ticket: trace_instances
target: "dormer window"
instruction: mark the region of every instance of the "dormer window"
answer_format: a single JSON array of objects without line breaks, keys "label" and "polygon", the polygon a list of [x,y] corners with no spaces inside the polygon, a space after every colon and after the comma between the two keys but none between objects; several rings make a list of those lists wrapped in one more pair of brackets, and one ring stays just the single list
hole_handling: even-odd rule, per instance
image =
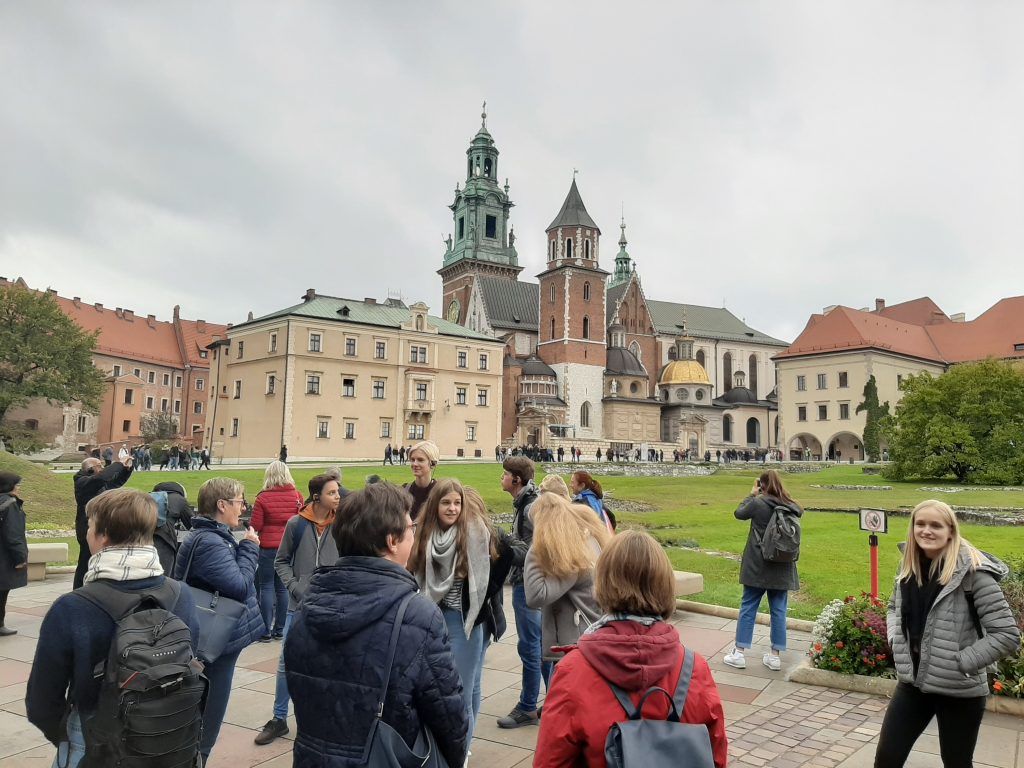
[{"label": "dormer window", "polygon": [[350,313],[350,308],[346,305],[341,308],[338,312],[342,317],[349,317]]}]

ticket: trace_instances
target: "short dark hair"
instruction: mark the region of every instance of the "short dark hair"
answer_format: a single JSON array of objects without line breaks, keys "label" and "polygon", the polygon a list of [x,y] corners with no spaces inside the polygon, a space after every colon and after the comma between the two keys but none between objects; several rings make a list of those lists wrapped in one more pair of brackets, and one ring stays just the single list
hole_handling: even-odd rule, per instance
[{"label": "short dark hair", "polygon": [[332,481],[340,483],[334,475],[326,473],[316,475],[309,480],[308,485],[309,495],[311,499],[322,494],[323,489],[326,484]]},{"label": "short dark hair", "polygon": [[22,480],[21,476],[13,472],[3,471],[5,472],[0,472],[0,493],[11,493]]},{"label": "short dark hair", "polygon": [[401,487],[388,482],[378,482],[366,486],[362,489],[350,493],[341,501],[332,529],[339,557],[354,556],[380,557],[387,549],[387,537],[390,535],[400,539],[405,535],[408,516],[413,500],[411,495]]},{"label": "short dark hair", "polygon": [[523,486],[533,480],[535,475],[534,462],[528,458],[523,456],[513,456],[504,460],[502,465],[504,470],[508,472],[518,479]]}]

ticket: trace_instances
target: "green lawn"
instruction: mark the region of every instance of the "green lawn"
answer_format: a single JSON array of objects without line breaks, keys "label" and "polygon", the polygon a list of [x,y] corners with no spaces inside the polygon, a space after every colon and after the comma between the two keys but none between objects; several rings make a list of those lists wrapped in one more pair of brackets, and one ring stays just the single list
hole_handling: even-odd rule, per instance
[{"label": "green lawn", "polygon": [[[692,599],[725,605],[738,605],[741,589],[737,581],[738,561],[725,555],[738,555],[745,544],[747,525],[734,519],[732,512],[748,491],[761,468],[752,464],[750,469],[723,471],[709,477],[665,478],[598,475],[622,527],[644,527],[667,544],[670,557],[677,568],[701,572],[705,577],[705,591]],[[803,551],[799,565],[803,588],[791,597],[792,616],[812,619],[827,600],[869,589],[867,534],[859,531],[857,516],[850,513],[811,511],[804,516]],[[950,482],[890,483],[879,476],[863,475],[860,465],[839,465],[817,473],[785,474],[785,483],[796,500],[810,509],[852,509],[867,506],[892,510],[913,505],[932,495],[961,506],[1024,507],[1024,490],[966,490],[952,495],[920,491],[921,486],[952,486]],[[26,478],[23,487],[30,527],[73,528],[74,511],[71,474],[54,475],[6,454],[0,454],[0,469],[16,470]],[[135,472],[128,485],[149,491],[157,481],[176,480],[184,486],[194,504],[200,483],[214,475],[229,475],[245,482],[247,498],[253,498],[262,485],[262,470],[216,469],[212,472]],[[455,465],[441,463],[436,476],[455,476],[480,491],[492,513],[511,511],[511,498],[500,489],[501,468],[495,463]],[[1000,556],[1024,553],[1024,528],[992,527],[964,524],[965,537],[984,549]],[[881,591],[888,592],[898,555],[895,545],[906,536],[906,517],[890,517],[890,534],[881,536],[879,550]],[[405,482],[412,478],[408,466],[345,466],[343,484],[350,489],[360,488],[369,474],[378,474],[388,481]],[[892,491],[843,491],[810,487],[811,485],[893,485]],[[320,470],[313,467],[292,469],[300,489]],[[617,500],[643,502],[651,511],[631,512]]]}]

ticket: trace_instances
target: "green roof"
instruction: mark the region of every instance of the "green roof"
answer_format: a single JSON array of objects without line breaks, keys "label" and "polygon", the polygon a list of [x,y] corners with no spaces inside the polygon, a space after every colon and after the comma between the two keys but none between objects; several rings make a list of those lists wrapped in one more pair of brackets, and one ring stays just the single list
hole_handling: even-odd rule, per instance
[{"label": "green roof", "polygon": [[784,347],[788,347],[789,343],[769,336],[749,326],[727,309],[661,301],[646,300],[657,332],[674,335],[678,334],[685,315],[685,324],[688,332],[697,336],[724,340],[753,342]]},{"label": "green roof", "polygon": [[[408,324],[414,315],[413,311],[401,301],[390,299],[382,303],[371,303],[364,301],[320,295],[316,295],[311,299],[234,326],[236,328],[277,318],[298,317],[397,329],[403,324]],[[436,316],[428,315],[429,324],[436,326],[441,335],[499,343],[498,339],[469,329]],[[341,313],[347,307],[348,314]]]}]

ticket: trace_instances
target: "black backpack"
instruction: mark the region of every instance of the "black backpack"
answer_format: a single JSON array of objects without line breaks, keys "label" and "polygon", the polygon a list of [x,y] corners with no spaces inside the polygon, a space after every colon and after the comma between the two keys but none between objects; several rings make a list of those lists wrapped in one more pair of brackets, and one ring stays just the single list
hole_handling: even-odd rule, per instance
[{"label": "black backpack", "polygon": [[[649,687],[635,707],[627,694],[611,682],[607,682],[628,717],[626,721],[613,724],[607,734],[605,745],[605,758],[608,768],[647,768],[676,765],[688,768],[715,768],[714,757],[708,729],[705,724],[684,723],[680,721],[685,705],[694,665],[694,652],[687,648],[684,652],[684,658],[674,696],[664,689],[656,686]],[[643,719],[642,714],[643,706],[649,697],[660,693],[671,700],[671,709],[666,720]]]},{"label": "black backpack", "polygon": [[798,517],[787,507],[777,504],[761,538],[760,545],[763,557],[766,562],[779,563],[789,563],[796,562],[799,558],[801,535],[801,527]]},{"label": "black backpack", "polygon": [[82,723],[87,751],[81,767],[118,766],[124,768],[196,768],[202,765],[199,749],[208,685],[201,662],[193,654],[191,632],[185,622],[170,611],[178,600],[182,587],[179,582],[166,578],[161,586],[142,593],[124,592],[104,581],[94,581],[75,592],[104,611],[115,621],[115,630],[107,658],[97,664],[94,677],[102,679],[95,715]]}]

